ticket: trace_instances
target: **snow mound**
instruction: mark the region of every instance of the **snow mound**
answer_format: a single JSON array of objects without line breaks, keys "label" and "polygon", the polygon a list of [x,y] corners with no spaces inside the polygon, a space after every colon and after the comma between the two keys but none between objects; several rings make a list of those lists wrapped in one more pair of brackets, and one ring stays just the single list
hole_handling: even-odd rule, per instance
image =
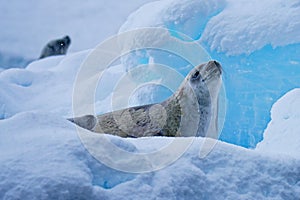
[{"label": "snow mound", "polygon": [[[134,175],[116,171],[104,166],[96,160],[85,150],[78,137],[74,125],[69,122],[65,119],[58,116],[47,113],[35,112],[26,112],[17,115],[9,119],[0,121],[1,151],[0,180],[0,199],[96,199],[94,195],[94,184],[102,188],[110,188],[127,181],[133,179]],[[118,145],[127,149],[126,145],[127,141],[120,141]],[[96,195],[99,198],[106,196],[100,192]],[[118,138],[113,138],[116,144]],[[111,178],[111,174],[116,175]]]},{"label": "snow mound", "polygon": [[29,110],[37,110],[62,114],[65,115],[71,114],[70,110],[72,101],[72,84],[76,76],[77,70],[86,55],[87,51],[82,53],[69,55],[65,58],[62,56],[51,57],[47,59],[39,60],[32,63],[24,69],[19,69],[13,68],[5,70],[0,73],[0,81],[2,86],[0,89],[0,94],[2,98],[0,100],[0,118],[8,118],[17,113]]},{"label": "snow mound", "polygon": [[32,60],[32,59],[25,58],[21,56],[19,56],[12,54],[3,52],[2,53],[0,49],[0,69],[3,68],[3,69],[12,68],[23,68],[29,64]]},{"label": "snow mound", "polygon": [[[200,38],[201,34],[210,18],[220,12],[224,8],[226,0],[205,0],[201,1],[195,0],[185,0],[181,1],[175,0],[165,0],[163,1],[158,1],[149,3],[145,5],[139,9],[129,16],[126,22],[121,27],[119,32],[122,32],[134,29],[134,28],[151,27],[162,27],[178,31],[187,35],[191,38],[196,39]],[[138,16],[143,16],[143,20]]]},{"label": "snow mound", "polygon": [[299,1],[295,0],[288,1],[282,0],[273,0],[275,1],[261,0],[250,1],[244,0],[238,1],[232,0],[228,0],[228,5],[224,11],[211,19],[206,27],[201,40],[209,45],[211,49],[226,53],[230,55],[249,54],[269,44],[270,44],[274,47],[287,45],[296,43],[300,43],[300,24],[296,19],[300,19],[300,6]]},{"label": "snow mound", "polygon": [[[107,167],[93,158],[83,146],[77,135],[74,125],[60,116],[47,113],[35,112],[25,112],[8,119],[0,121],[0,134],[1,138],[0,145],[0,199],[12,199],[121,199],[125,196],[135,199],[171,199],[175,198],[202,199],[296,199],[300,196],[299,171],[300,161],[287,158],[277,158],[262,155],[255,151],[219,142],[208,156],[202,159],[199,158],[199,151],[205,140],[201,138],[195,138],[194,142],[181,158],[171,165],[159,171],[141,174],[124,173]],[[162,142],[169,142],[172,138],[159,138],[124,139],[107,135],[115,144],[127,151],[142,152],[154,151]],[[137,146],[140,143],[154,144],[150,148]],[[176,138],[181,141],[185,138]]]},{"label": "snow mound", "polygon": [[[120,32],[136,28],[147,27],[163,27],[181,32],[196,40],[198,39],[203,43],[207,44],[211,50],[216,50],[220,52],[224,52],[229,55],[249,54],[269,44],[274,47],[283,46],[300,42],[300,25],[297,20],[290,19],[300,19],[300,3],[296,0],[289,1],[281,0],[270,1],[266,0],[258,0],[252,1],[242,0],[237,2],[233,0],[221,1],[213,0],[191,1],[165,0],[149,3],[142,7],[128,17],[127,21],[120,27]],[[142,21],[139,16],[143,16]]]},{"label": "snow mound", "polygon": [[[9,118],[20,112],[36,110],[37,111],[50,112],[54,114],[58,114],[69,118],[73,113],[72,109],[73,93],[74,86],[77,75],[82,63],[90,53],[90,50],[80,52],[68,54],[67,56],[54,56],[32,62],[25,69],[13,68],[3,70],[0,74],[0,82],[2,86],[0,89],[0,96],[2,97],[0,100],[0,119]],[[106,70],[99,81],[99,87],[96,91],[95,98],[95,106],[97,114],[111,111],[111,106],[110,102],[112,93],[115,85],[124,72],[122,64],[110,67]]]},{"label": "snow mound", "polygon": [[264,137],[263,141],[258,144],[256,148],[259,151],[263,152],[267,152],[275,154],[283,154],[294,157],[300,159],[300,133],[299,129],[300,113],[300,108],[299,104],[300,100],[300,89],[294,89],[286,94],[273,105],[271,112],[271,120],[267,128],[264,133]]}]

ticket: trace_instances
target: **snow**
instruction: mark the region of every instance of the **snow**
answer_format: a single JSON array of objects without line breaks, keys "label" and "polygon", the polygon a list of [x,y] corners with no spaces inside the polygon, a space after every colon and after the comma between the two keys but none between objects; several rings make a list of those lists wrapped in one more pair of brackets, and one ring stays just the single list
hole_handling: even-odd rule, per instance
[{"label": "snow", "polygon": [[[66,59],[62,60],[63,56],[53,57],[46,60],[44,59],[37,61],[31,64],[25,69],[11,68],[0,73],[0,81],[2,86],[0,90],[1,97],[0,101],[1,107],[1,113],[0,115],[2,119],[10,117],[20,112],[31,110],[38,110],[47,112],[49,111],[65,115],[70,114],[70,110],[65,109],[71,106],[72,101],[69,97],[71,96],[73,91],[71,86],[77,72],[76,67],[73,67],[74,62],[79,63],[84,60],[86,52],[82,53],[72,54]],[[58,97],[62,99],[58,101]],[[73,59],[72,57],[77,57]],[[65,66],[67,67],[60,67]]]},{"label": "snow", "polygon": [[[299,172],[300,161],[290,158],[265,156],[257,152],[221,142],[217,143],[212,152],[206,158],[199,158],[199,150],[208,139],[196,138],[182,157],[172,164],[159,171],[138,174],[121,172],[105,166],[91,156],[83,146],[77,134],[74,125],[60,116],[42,112],[24,112],[16,115],[9,119],[0,121],[1,132],[0,181],[0,199],[121,199],[125,196],[131,199],[171,199],[175,198],[204,199],[297,199],[300,195]],[[116,144],[127,151],[142,152],[150,152],[160,149],[163,144],[164,140],[170,140],[170,138],[123,139],[112,136],[107,136]],[[145,143],[154,144],[150,148],[137,146],[140,142]],[[185,140],[180,137],[175,140]],[[126,161],[130,163],[131,159]]]},{"label": "snow", "polygon": [[[271,1],[265,0],[261,1],[261,0],[250,1],[242,0],[237,2],[233,0],[229,0],[228,2],[230,6],[217,16],[210,20],[206,27],[205,31],[201,40],[205,41],[209,45],[211,49],[223,52],[225,52],[230,55],[245,54],[249,54],[256,50],[258,50],[270,43],[273,47],[284,46],[300,42],[300,24],[298,20],[292,20],[300,18],[299,8],[299,1],[295,0],[286,1],[282,0],[277,0]],[[230,22],[222,19],[227,18],[230,16]]]},{"label": "snow", "polygon": [[[299,127],[300,89],[294,89],[300,86],[300,69],[299,16],[300,3],[296,0],[253,1],[213,0],[190,1],[168,0],[154,2],[137,9],[141,5],[150,0],[136,0],[122,4],[109,1],[63,1],[27,1],[23,3],[14,0],[1,3],[1,15],[0,26],[5,27],[0,34],[0,139],[0,199],[121,199],[125,198],[132,199],[300,199],[300,161],[299,157],[300,143]],[[204,138],[172,138],[156,137],[133,139],[92,133],[77,127],[66,119],[74,114],[73,96],[75,81],[84,61],[91,55],[91,49],[107,37],[117,32],[123,22],[120,32],[141,27],[162,27],[174,29],[168,34],[188,44],[194,39],[205,48],[210,57],[221,62],[224,69],[223,79],[227,98],[227,112],[220,140]],[[126,74],[126,70],[136,66],[126,64],[159,64],[170,66],[184,76],[192,66],[188,62],[169,53],[150,50],[132,54],[111,64],[99,81],[95,96],[95,113],[105,113],[112,109],[111,101],[117,83]],[[55,56],[35,61],[24,67],[28,62],[37,57],[44,44],[49,40],[69,33],[72,39],[71,49],[66,56]],[[155,88],[152,84],[138,89],[128,104],[140,104],[152,102],[166,97],[166,89],[162,90]],[[147,42],[157,40],[157,35],[146,34]],[[59,10],[49,16],[45,10]],[[141,37],[136,39],[136,43],[144,42]],[[150,91],[151,99],[144,98]],[[127,15],[136,9],[136,11],[126,19]]]},{"label": "snow", "polygon": [[[264,0],[256,0],[252,1],[242,0],[237,2],[233,0],[223,0],[219,1],[215,0],[210,1],[206,0],[201,1],[191,0],[188,1],[166,0],[162,2],[153,2],[144,6],[131,15],[121,28],[121,32],[139,27],[156,26],[166,27],[183,33],[194,39],[199,39],[202,43],[207,43],[211,50],[216,50],[220,52],[224,52],[229,55],[249,54],[256,50],[258,50],[271,43],[272,47],[283,46],[300,42],[300,24],[298,20],[290,20],[293,19],[299,19],[300,15],[299,11],[300,7],[299,1],[295,0],[286,1],[282,0],[276,0],[272,1]],[[140,20],[139,16],[143,16],[143,20]]]},{"label": "snow", "polygon": [[257,145],[256,149],[262,152],[266,152],[274,154],[282,154],[294,157],[300,159],[300,133],[299,129],[297,125],[300,120],[300,109],[299,105],[300,99],[300,89],[294,89],[286,94],[275,103],[272,108],[271,113],[271,120],[266,129],[264,133],[264,140]]},{"label": "snow", "polygon": [[[169,29],[184,33],[185,34],[194,39],[200,38],[201,34],[210,18],[222,10],[226,4],[224,0],[199,1],[195,0],[185,0],[181,1],[171,0],[167,0],[163,1],[156,1],[145,5],[139,9],[129,16],[127,20],[120,29],[120,33],[134,28],[149,27],[155,27],[160,26],[169,28]],[[143,15],[143,19],[139,21],[138,16],[140,16]]]},{"label": "snow", "polygon": [[[9,69],[1,73],[1,81],[6,86],[2,88],[1,96],[8,97],[4,104],[6,108],[5,119],[0,121],[0,199],[120,199],[125,196],[132,199],[172,199],[176,198],[203,199],[296,199],[300,196],[299,172],[300,160],[289,156],[268,155],[261,151],[247,149],[212,139],[196,138],[164,138],[160,137],[133,139],[124,139],[113,136],[104,136],[113,145],[101,151],[102,155],[109,154],[117,149],[139,155],[148,155],[154,152],[159,152],[174,141],[178,144],[189,144],[181,157],[175,160],[172,164],[164,166],[159,170],[145,173],[131,173],[123,172],[107,166],[93,157],[83,145],[82,139],[74,124],[65,119],[72,115],[72,89],[74,80],[81,63],[90,51],[84,51],[64,56],[57,56],[34,62],[24,69]],[[85,138],[84,144],[88,143],[98,150],[99,145],[104,144],[102,135],[86,132],[82,132],[90,137]],[[143,166],[148,166],[149,160],[141,159],[138,164],[135,160],[112,157],[114,161],[120,160],[129,166],[133,165],[138,169]],[[109,69],[106,76],[113,77],[120,73],[118,64]],[[215,144],[213,150],[206,156],[200,158],[199,153],[205,151],[211,143]],[[110,102],[105,99],[100,99],[98,103],[104,110]],[[156,158],[163,158],[167,155],[162,154]],[[23,98],[30,98],[26,103]],[[168,157],[174,156],[169,152]],[[108,82],[109,78],[103,78]]]}]

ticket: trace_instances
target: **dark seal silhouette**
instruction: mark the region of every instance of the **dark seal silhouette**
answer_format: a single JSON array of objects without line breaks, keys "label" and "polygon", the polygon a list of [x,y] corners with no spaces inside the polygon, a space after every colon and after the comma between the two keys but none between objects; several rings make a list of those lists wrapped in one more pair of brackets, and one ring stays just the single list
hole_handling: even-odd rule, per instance
[{"label": "dark seal silhouette", "polygon": [[69,36],[66,36],[60,39],[53,40],[47,43],[47,44],[43,49],[39,58],[40,59],[51,56],[58,55],[64,55],[66,54],[69,47],[71,43],[71,40]]}]

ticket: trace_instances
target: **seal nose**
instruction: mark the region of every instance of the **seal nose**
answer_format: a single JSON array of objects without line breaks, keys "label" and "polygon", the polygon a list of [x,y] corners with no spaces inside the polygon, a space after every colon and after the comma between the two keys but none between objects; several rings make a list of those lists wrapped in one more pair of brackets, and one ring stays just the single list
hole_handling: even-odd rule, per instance
[{"label": "seal nose", "polygon": [[214,60],[213,62],[217,68],[218,68],[221,73],[222,73],[222,68],[219,62],[218,62]]}]

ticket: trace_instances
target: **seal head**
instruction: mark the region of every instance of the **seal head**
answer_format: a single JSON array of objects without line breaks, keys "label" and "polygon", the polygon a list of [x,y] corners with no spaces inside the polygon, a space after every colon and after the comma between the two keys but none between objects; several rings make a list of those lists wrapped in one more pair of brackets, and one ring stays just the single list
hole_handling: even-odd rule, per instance
[{"label": "seal head", "polygon": [[[194,134],[195,125],[190,123],[195,121],[198,117],[199,118],[196,135],[204,137],[209,133],[213,138],[213,135],[218,134],[218,97],[222,81],[221,77],[222,73],[222,67],[218,62],[214,61],[210,61],[207,63],[201,64],[192,70],[186,78],[178,91],[178,95],[180,100],[183,113],[189,113],[185,115],[186,125],[182,124],[181,127],[182,128],[181,132],[182,136],[192,136],[189,134]],[[196,96],[197,101],[196,99],[192,96]]]},{"label": "seal head", "polygon": [[64,36],[63,38],[50,41],[43,49],[39,58],[41,59],[47,57],[57,55],[64,55],[66,54],[69,47],[71,43],[71,40],[69,36]]}]

